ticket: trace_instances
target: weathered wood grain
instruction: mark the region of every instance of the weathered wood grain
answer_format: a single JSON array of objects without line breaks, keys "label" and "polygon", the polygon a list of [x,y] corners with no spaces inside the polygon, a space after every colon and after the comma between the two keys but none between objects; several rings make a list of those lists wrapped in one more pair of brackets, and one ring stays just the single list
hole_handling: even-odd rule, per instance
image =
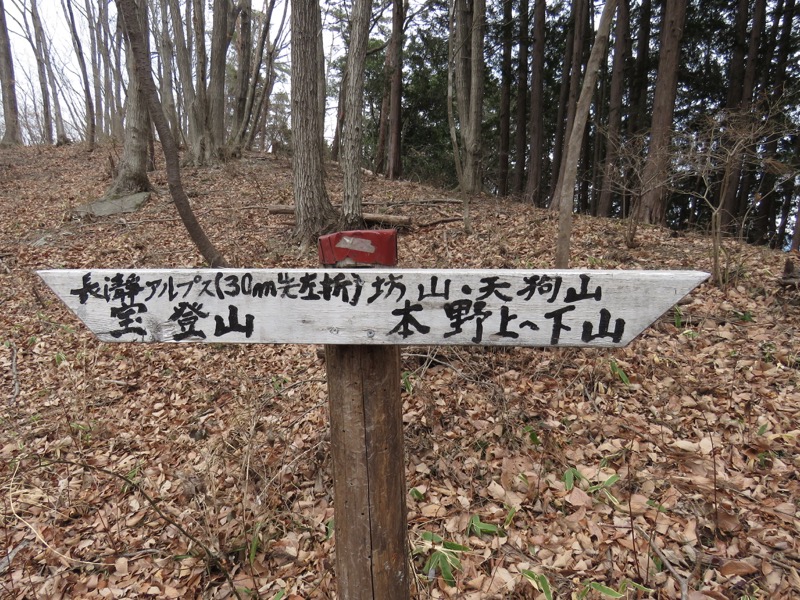
[{"label": "weathered wood grain", "polygon": [[709,276],[699,271],[611,271],[354,269],[268,270],[222,269],[172,270],[40,270],[39,275],[84,323],[103,341],[276,343],[413,345],[492,345],[613,347],[626,345],[647,326]]}]

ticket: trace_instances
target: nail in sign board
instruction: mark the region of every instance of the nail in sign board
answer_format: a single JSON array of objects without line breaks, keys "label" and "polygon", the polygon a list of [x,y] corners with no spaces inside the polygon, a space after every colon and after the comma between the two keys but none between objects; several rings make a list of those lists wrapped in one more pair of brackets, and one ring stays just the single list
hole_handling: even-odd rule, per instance
[{"label": "nail in sign board", "polygon": [[100,340],[111,342],[194,342],[422,345],[477,345],[623,347],[709,275],[698,271],[524,270],[432,270],[394,268],[361,270],[289,269],[40,270],[39,275]]}]

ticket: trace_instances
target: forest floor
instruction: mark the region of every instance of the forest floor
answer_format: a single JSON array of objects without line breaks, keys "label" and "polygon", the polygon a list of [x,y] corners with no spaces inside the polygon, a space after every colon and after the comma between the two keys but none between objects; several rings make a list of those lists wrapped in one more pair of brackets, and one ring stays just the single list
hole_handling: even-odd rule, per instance
[{"label": "forest floor", "polygon": [[[454,347],[402,347],[409,543],[413,550],[414,598],[544,598],[548,586],[556,598],[800,598],[800,334],[800,292],[780,287],[785,253],[725,241],[726,287],[704,283],[625,348],[612,350]],[[37,277],[36,269],[198,267],[203,265],[169,199],[163,169],[150,174],[159,193],[138,213],[91,220],[73,219],[70,209],[101,195],[110,184],[109,147],[90,154],[76,146],[55,149],[29,148],[0,151],[0,478],[2,508],[0,598],[335,598],[333,511],[325,365],[316,347],[299,345],[109,344],[98,342]],[[365,177],[365,210],[412,216],[415,225],[399,233],[399,267],[551,268],[556,224],[550,213],[510,200],[483,197],[473,202],[475,232],[466,236],[459,222],[431,224],[460,214],[460,204],[440,202],[448,193],[422,185]],[[186,169],[183,174],[194,209],[209,235],[234,265],[256,268],[317,267],[316,252],[301,254],[291,238],[291,215],[270,215],[264,205],[291,204],[291,175],[288,160],[255,154],[214,169]],[[573,227],[573,268],[711,270],[711,243],[701,232],[674,235],[662,228],[640,227],[635,248],[625,247],[625,222],[577,216]],[[341,173],[329,164],[328,186],[334,202],[341,200]],[[436,560],[450,559],[452,575],[434,568]]]}]

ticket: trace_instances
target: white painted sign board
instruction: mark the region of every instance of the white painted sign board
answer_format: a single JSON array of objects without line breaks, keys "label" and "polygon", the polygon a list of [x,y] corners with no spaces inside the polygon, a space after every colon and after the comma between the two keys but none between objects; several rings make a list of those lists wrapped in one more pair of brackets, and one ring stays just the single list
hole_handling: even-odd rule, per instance
[{"label": "white painted sign board", "polygon": [[626,345],[656,319],[709,276],[697,271],[526,270],[316,269],[305,270],[217,269],[140,270],[40,270],[39,275],[100,340],[110,342],[175,342],[448,345],[476,345],[617,347]]}]

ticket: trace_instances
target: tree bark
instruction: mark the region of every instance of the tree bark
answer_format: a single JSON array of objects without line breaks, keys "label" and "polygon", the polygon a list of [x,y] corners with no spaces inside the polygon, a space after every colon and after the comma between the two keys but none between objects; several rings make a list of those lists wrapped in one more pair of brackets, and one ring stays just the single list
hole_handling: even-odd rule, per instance
[{"label": "tree bark", "polygon": [[686,13],[686,0],[674,0],[667,3],[662,30],[659,63],[654,95],[652,125],[647,159],[644,169],[643,181],[654,182],[643,194],[635,211],[635,219],[640,222],[655,224],[664,224],[667,206],[667,181],[669,165],[667,153],[671,138],[673,117],[677,92],[678,69],[680,62],[680,47]]},{"label": "tree bark", "polygon": [[[150,190],[151,186],[147,176],[148,160],[148,144],[150,139],[151,125],[147,104],[148,100],[140,74],[136,66],[134,54],[128,38],[126,57],[129,78],[125,124],[125,135],[122,159],[119,165],[118,173],[112,185],[105,195],[106,198],[118,198]],[[144,0],[137,0],[136,6],[139,31],[149,31],[147,6]],[[149,36],[142,38],[143,51],[150,56]]]},{"label": "tree bark", "polygon": [[19,120],[19,112],[16,93],[16,87],[13,62],[3,0],[0,0],[0,80],[2,80],[0,87],[2,94],[5,129],[0,145],[10,146],[23,144]]},{"label": "tree bark", "polygon": [[96,122],[94,104],[92,97],[92,89],[90,84],[84,55],[73,12],[71,0],[62,0],[62,5],[68,18],[72,41],[78,62],[83,85],[85,109],[86,131],[86,141],[90,152],[94,150],[96,142]]},{"label": "tree bark", "polygon": [[[571,15],[565,43],[565,54],[562,66],[561,78],[553,148],[552,170],[550,180],[550,196],[553,200],[559,180],[566,132],[566,115],[570,91],[571,69],[573,62],[575,28],[579,17],[577,16],[579,5],[585,0],[577,0],[571,4]],[[534,107],[531,105],[531,114],[534,115]]]},{"label": "tree bark", "polygon": [[345,95],[345,112],[343,132],[343,153],[342,168],[344,180],[343,192],[342,225],[344,229],[357,229],[363,226],[362,211],[361,149],[362,141],[363,111],[364,72],[372,6],[371,0],[354,0],[350,20],[350,40],[347,61],[347,89]]},{"label": "tree bark", "polygon": [[641,4],[638,25],[637,47],[636,58],[630,84],[630,104],[628,125],[627,129],[630,135],[637,135],[647,128],[647,96],[650,55],[649,50],[650,46],[652,7],[651,0],[643,0]]},{"label": "tree bark", "polygon": [[556,249],[555,268],[560,269],[569,268],[569,253],[574,192],[578,161],[581,151],[581,143],[583,138],[598,72],[607,49],[611,25],[616,5],[616,0],[606,0],[600,20],[589,60],[587,64],[579,99],[576,107],[575,118],[566,151],[563,183],[561,190],[558,236]]},{"label": "tree bark", "polygon": [[391,78],[389,106],[388,159],[387,177],[391,180],[399,179],[402,175],[401,136],[402,132],[401,107],[402,103],[402,67],[403,29],[405,17],[405,0],[393,0],[392,19],[392,31],[387,53],[390,58]]},{"label": "tree bark", "polygon": [[44,62],[48,84],[51,91],[51,95],[56,134],[56,145],[61,146],[69,143],[64,124],[59,96],[52,65],[52,59],[48,45],[48,41],[43,29],[41,19],[38,8],[37,0],[31,0],[31,17],[34,30],[34,35],[40,48],[41,55]]},{"label": "tree bark", "polygon": [[291,19],[292,42],[291,47],[291,109],[293,157],[293,188],[295,203],[296,235],[304,246],[310,244],[320,235],[330,230],[336,221],[336,212],[330,202],[324,185],[321,143],[322,117],[319,103],[320,69],[318,47],[321,17],[318,0],[294,0],[292,4]]},{"label": "tree bark", "polygon": [[[751,108],[755,83],[761,35],[765,26],[766,16],[766,0],[756,0],[753,16],[745,68],[741,80],[741,89],[730,94],[737,103],[729,106],[730,110],[737,112],[742,112]],[[734,231],[735,223],[740,216],[739,211],[738,192],[742,171],[742,162],[740,156],[734,156],[728,163],[721,188],[720,205],[720,226],[722,231],[730,233]]]},{"label": "tree bark", "polygon": [[159,44],[161,55],[162,72],[161,81],[161,98],[167,120],[174,138],[178,140],[180,133],[173,84],[173,59],[175,55],[175,47],[172,36],[169,31],[169,8],[166,2],[159,2],[160,10],[161,34],[159,38]]},{"label": "tree bark", "polygon": [[526,189],[526,200],[536,206],[543,206],[545,199],[545,185],[543,169],[544,151],[544,81],[546,0],[535,0],[534,9],[533,43],[532,56],[533,63],[530,96],[530,164]]},{"label": "tree bark", "polygon": [[529,22],[529,0],[520,0],[518,21],[519,25],[518,42],[518,52],[516,98],[514,155],[514,168],[511,189],[514,194],[521,195],[524,189],[526,160],[527,138],[527,111],[528,105],[527,98],[529,93],[528,76],[529,38],[528,32]]},{"label": "tree bark", "polygon": [[456,63],[456,98],[459,114],[460,134],[462,139],[463,155],[461,189],[468,196],[480,193],[482,189],[482,150],[481,129],[483,110],[484,78],[484,63],[483,50],[484,44],[486,7],[485,0],[456,0],[456,37],[457,43],[455,51]]},{"label": "tree bark", "polygon": [[208,238],[195,216],[183,187],[180,175],[180,169],[177,146],[172,136],[158,96],[158,91],[152,76],[150,60],[144,41],[144,36],[138,24],[135,0],[116,0],[118,11],[122,18],[134,56],[140,82],[148,99],[148,107],[150,115],[154,122],[164,152],[169,189],[177,210],[192,240],[202,255],[211,267],[225,267],[229,266],[224,257]]},{"label": "tree bark", "polygon": [[[575,24],[572,45],[572,61],[570,73],[569,91],[566,108],[566,121],[564,129],[565,133],[564,139],[566,144],[570,143],[572,129],[574,125],[583,65],[583,52],[589,15],[588,0],[575,0]],[[564,171],[566,166],[563,159],[560,163],[558,173],[554,172],[553,176],[557,177],[555,191],[550,206],[550,210],[559,210],[562,199],[568,196],[571,203],[574,197],[571,193],[566,195],[561,192],[564,184]]]},{"label": "tree bark", "polygon": [[[775,66],[768,94],[773,104],[778,104],[783,96],[785,85],[791,44],[793,23],[795,14],[795,0],[787,0],[784,8],[782,24],[776,50]],[[758,193],[762,199],[755,210],[755,216],[749,241],[759,244],[765,244],[769,242],[771,232],[774,228],[774,223],[769,219],[772,212],[772,193],[775,183],[775,174],[763,172],[758,185]],[[774,158],[778,151],[778,139],[773,135],[765,144],[764,157]]]},{"label": "tree bark", "polygon": [[503,196],[508,195],[509,181],[510,115],[511,93],[511,61],[513,20],[512,13],[512,0],[503,0],[503,20],[501,28],[502,44],[501,79],[499,114],[499,160],[497,181],[498,195]]},{"label": "tree bark", "polygon": [[615,170],[619,168],[617,164],[619,156],[620,133],[622,122],[625,65],[627,61],[630,38],[629,28],[630,20],[629,0],[620,0],[618,10],[615,34],[614,55],[610,88],[607,138],[606,143],[606,152],[603,170],[602,187],[598,201],[596,212],[597,216],[606,217],[610,216],[612,207],[612,190]]}]

